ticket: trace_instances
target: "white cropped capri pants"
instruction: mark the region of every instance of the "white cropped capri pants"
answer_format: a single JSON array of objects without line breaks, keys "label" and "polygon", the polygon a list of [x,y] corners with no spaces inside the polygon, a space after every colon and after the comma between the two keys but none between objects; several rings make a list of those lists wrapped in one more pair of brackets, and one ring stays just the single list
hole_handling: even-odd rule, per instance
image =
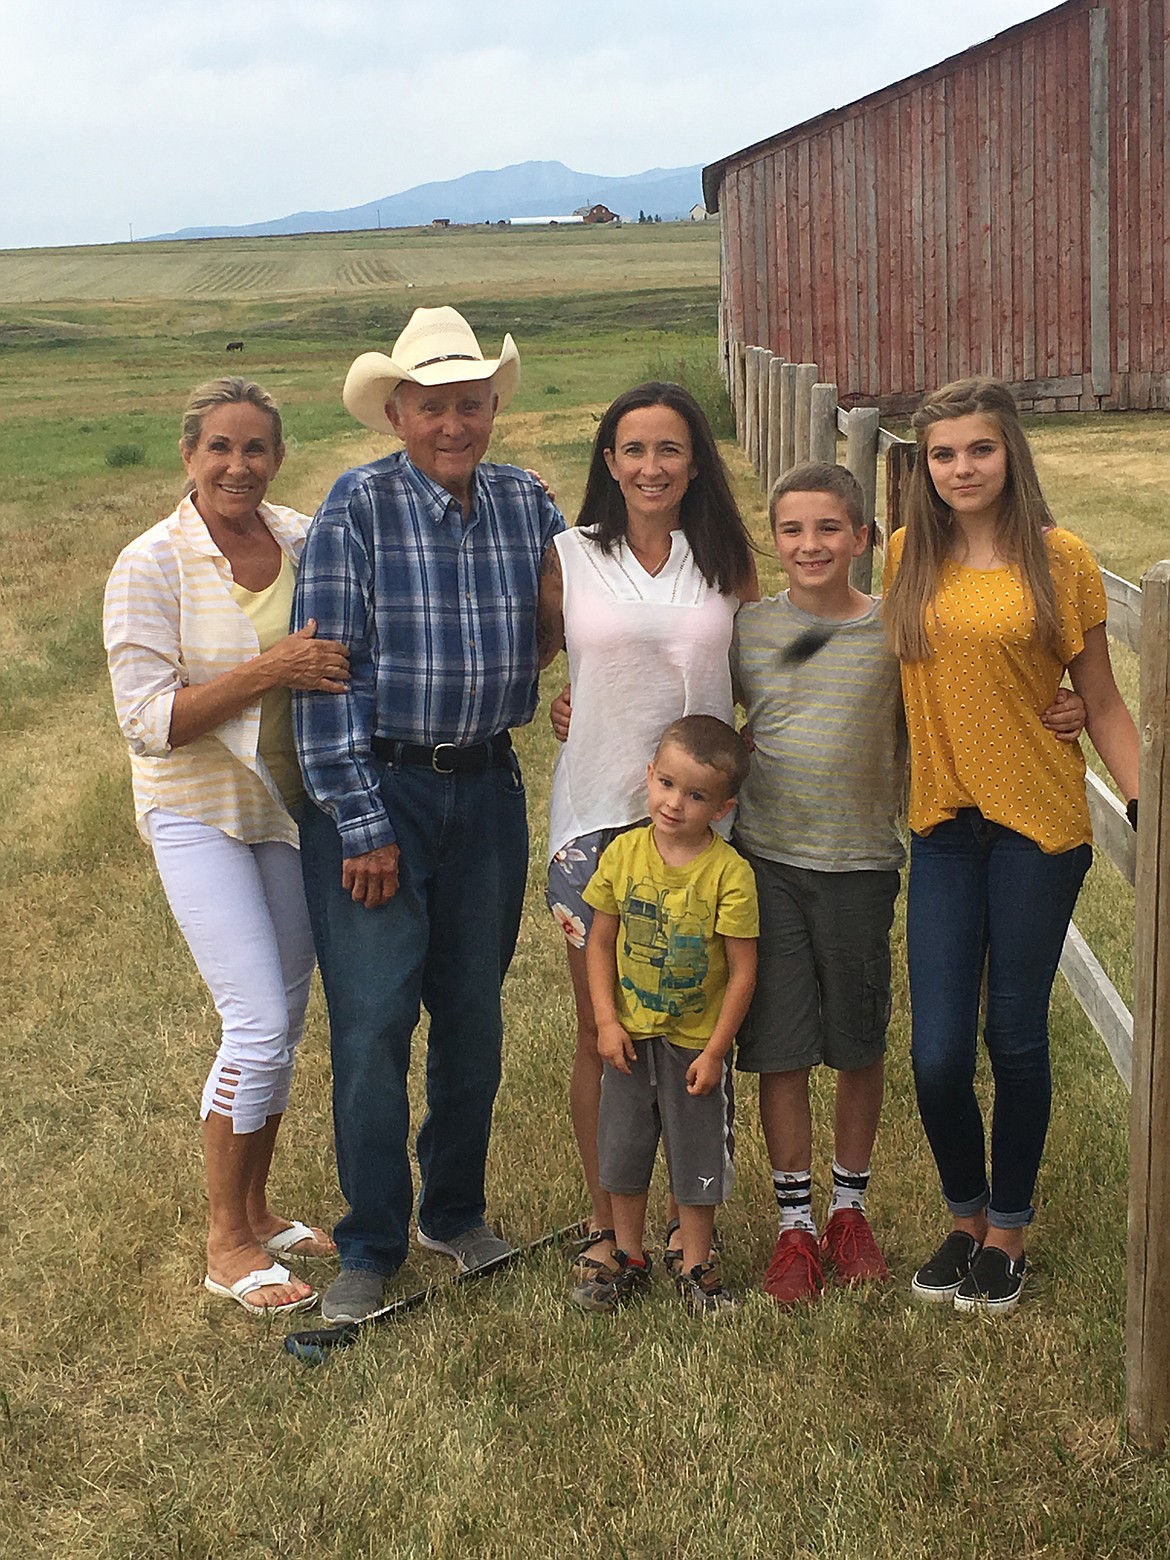
[{"label": "white cropped capri pants", "polygon": [[296,1048],[301,1038],[315,958],[296,847],[282,842],[243,843],[210,826],[163,810],[153,810],[147,820],[153,852],[168,902],[211,994],[223,1027],[221,1043],[202,1093],[201,1119],[213,1112],[231,1119],[235,1135],[256,1132],[287,1107]]}]

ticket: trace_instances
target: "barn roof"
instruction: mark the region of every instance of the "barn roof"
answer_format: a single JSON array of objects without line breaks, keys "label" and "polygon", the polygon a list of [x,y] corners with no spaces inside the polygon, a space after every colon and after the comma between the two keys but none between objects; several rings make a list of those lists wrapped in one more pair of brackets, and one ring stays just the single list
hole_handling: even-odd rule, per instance
[{"label": "barn roof", "polygon": [[727,156],[705,167],[702,176],[702,186],[707,209],[711,212],[719,211],[719,195],[724,173],[729,165],[768,152],[895,99],[951,72],[959,61],[970,62],[982,55],[990,56],[1029,33],[1045,30],[1056,16],[1098,7],[1105,0],[1064,0],[1060,4],[985,41],[861,98],[843,107],[832,109]]}]

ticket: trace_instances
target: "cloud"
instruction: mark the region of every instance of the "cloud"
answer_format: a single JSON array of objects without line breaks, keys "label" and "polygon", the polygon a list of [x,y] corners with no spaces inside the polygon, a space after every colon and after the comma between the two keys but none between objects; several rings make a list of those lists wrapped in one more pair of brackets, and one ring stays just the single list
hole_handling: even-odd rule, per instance
[{"label": "cloud", "polygon": [[206,0],[198,6],[167,0],[63,0],[43,8],[0,2],[0,144],[5,146],[0,205],[0,246],[107,241],[194,225],[250,223],[301,210],[333,209],[370,201],[423,182],[531,159],[560,160],[581,171],[612,175],[706,162],[877,88],[1047,8],[1041,0],[987,0],[980,8],[886,0],[847,13],[797,0],[731,8],[700,0],[599,0],[589,7],[523,0],[433,0],[426,6],[369,0]]}]

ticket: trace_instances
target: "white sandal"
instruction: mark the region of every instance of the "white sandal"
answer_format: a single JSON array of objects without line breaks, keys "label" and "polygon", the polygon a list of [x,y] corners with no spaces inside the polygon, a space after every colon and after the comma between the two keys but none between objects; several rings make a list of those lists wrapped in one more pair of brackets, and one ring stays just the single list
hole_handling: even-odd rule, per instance
[{"label": "white sandal", "polygon": [[[294,1255],[304,1255],[306,1260],[321,1260],[306,1254],[296,1253],[290,1249],[306,1239],[317,1241],[319,1231],[298,1220],[294,1220],[289,1226],[261,1243],[264,1250],[275,1256]],[[329,1258],[333,1252],[322,1255]]]},{"label": "white sandal", "polygon": [[291,1276],[288,1269],[276,1262],[266,1269],[252,1271],[230,1285],[223,1285],[212,1279],[210,1275],[205,1275],[204,1286],[207,1291],[220,1297],[233,1300],[253,1316],[282,1315],[306,1309],[315,1304],[318,1297],[315,1291],[300,1299],[272,1306],[250,1304],[246,1297],[259,1289],[288,1284]]}]

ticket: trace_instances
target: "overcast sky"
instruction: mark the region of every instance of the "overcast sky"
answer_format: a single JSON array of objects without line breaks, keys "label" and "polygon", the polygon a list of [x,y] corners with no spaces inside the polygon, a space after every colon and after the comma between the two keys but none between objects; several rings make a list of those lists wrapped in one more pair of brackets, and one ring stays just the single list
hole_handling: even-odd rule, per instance
[{"label": "overcast sky", "polygon": [[0,0],[0,248],[119,241],[188,226],[253,223],[299,211],[346,208],[432,181],[529,160],[557,160],[585,173],[613,176],[711,161],[918,70],[1054,6],[1049,0],[870,0],[863,6],[828,0],[254,0]]}]

